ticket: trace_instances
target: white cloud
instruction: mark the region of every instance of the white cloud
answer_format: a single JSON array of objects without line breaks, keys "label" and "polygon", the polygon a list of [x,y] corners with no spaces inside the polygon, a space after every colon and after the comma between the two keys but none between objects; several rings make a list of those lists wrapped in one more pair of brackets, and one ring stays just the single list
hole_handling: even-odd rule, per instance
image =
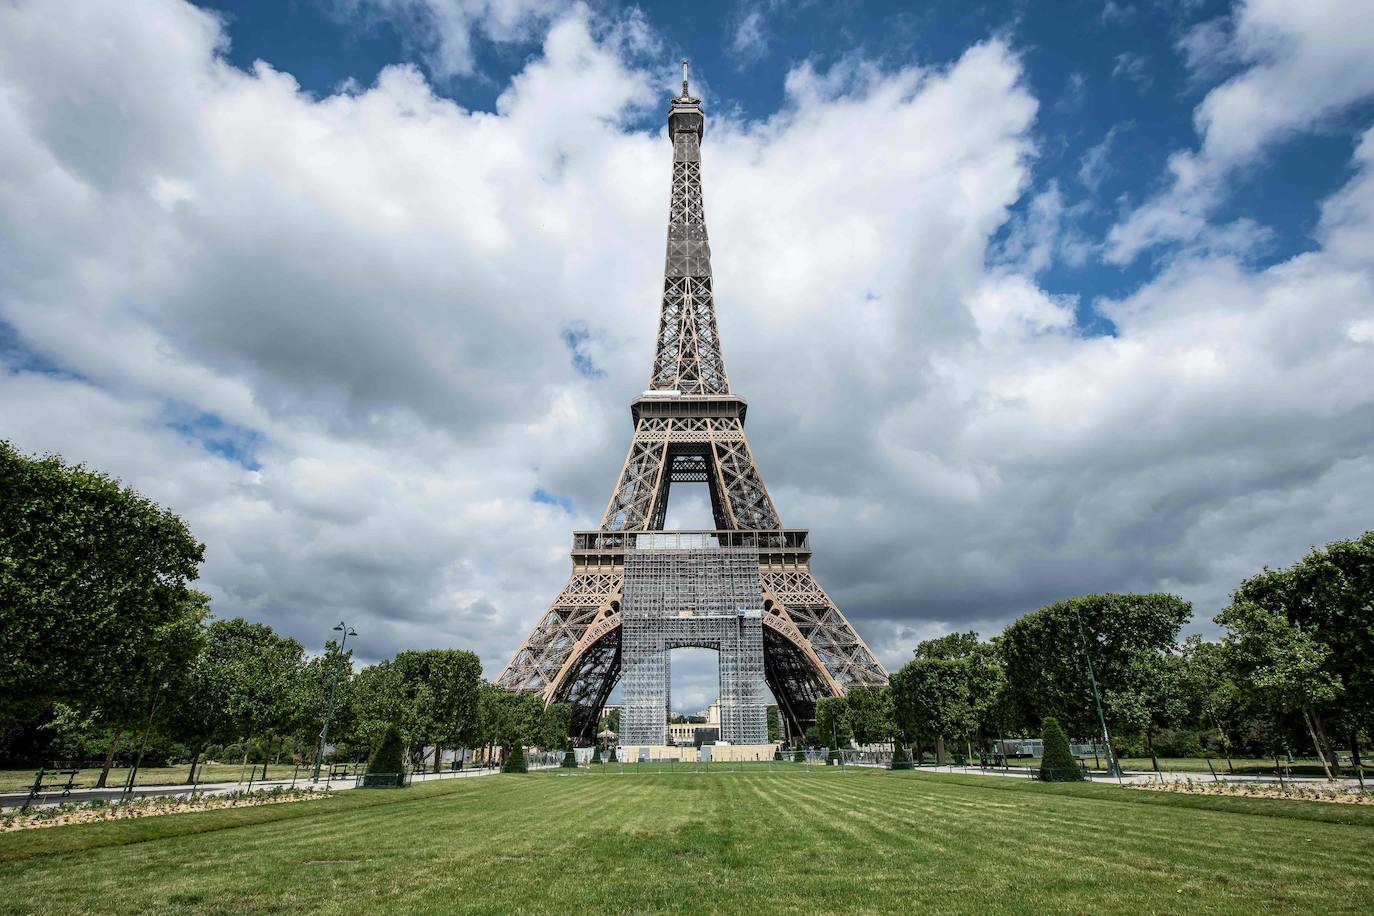
[{"label": "white cloud", "polygon": [[1150,63],[1149,58],[1145,55],[1134,52],[1122,52],[1116,56],[1112,74],[1113,78],[1123,78],[1135,83],[1141,88],[1146,88],[1152,83],[1152,78],[1149,68]]},{"label": "white cloud", "polygon": [[757,6],[744,11],[735,27],[729,48],[735,55],[745,59],[756,59],[766,54],[769,40],[764,21],[764,10]]},{"label": "white cloud", "polygon": [[1089,148],[1081,158],[1077,174],[1082,184],[1090,191],[1096,192],[1103,182],[1113,172],[1110,159],[1117,136],[1134,125],[1128,123],[1113,125],[1098,143]]},{"label": "white cloud", "polygon": [[[653,38],[642,18],[607,22],[581,7],[555,18],[492,112],[469,112],[437,96],[413,68],[387,68],[372,85],[317,100],[265,63],[246,73],[223,62],[221,23],[188,5],[162,0],[130,18],[118,4],[93,4],[78,22],[40,4],[0,6],[0,316],[33,360],[7,349],[0,381],[0,428],[24,450],[52,450],[109,470],[182,514],[209,547],[204,579],[220,614],[250,614],[316,645],[341,616],[357,627],[368,658],[412,646],[474,646],[493,675],[564,581],[569,530],[596,524],[629,438],[626,402],[645,384],[656,317],[671,150],[662,134],[632,127],[676,88],[638,63]],[[1127,300],[1098,304],[1119,334],[1085,338],[1073,325],[1074,299],[1039,289],[1033,277],[1058,246],[1054,195],[1041,191],[1013,246],[995,243],[1033,178],[1035,102],[1012,48],[990,40],[943,69],[886,70],[858,57],[830,70],[794,69],[783,108],[762,122],[710,116],[704,167],[722,330],[733,385],[750,400],[750,439],[786,523],[812,528],[820,577],[889,663],[947,626],[993,628],[1044,601],[1090,590],[1170,587],[1198,600],[1206,616],[1239,576],[1366,525],[1357,508],[1370,504],[1374,385],[1369,376],[1374,140],[1361,144],[1352,182],[1324,205],[1318,250],[1259,272],[1215,251],[1182,259]],[[535,488],[573,507],[533,500]]]},{"label": "white cloud", "polygon": [[1319,126],[1374,93],[1374,4],[1327,0],[1292,3],[1281,0],[1249,0],[1238,5],[1232,17],[1233,25],[1228,41],[1210,24],[1190,34],[1183,44],[1193,72],[1217,58],[1241,62],[1245,69],[1208,93],[1193,113],[1201,143],[1196,150],[1181,150],[1170,156],[1166,189],[1129,214],[1111,230],[1108,240],[1108,258],[1117,263],[1128,263],[1149,247],[1175,242],[1191,243],[1210,231],[1209,216],[1224,198],[1228,179],[1238,168],[1253,162],[1273,145]]},{"label": "white cloud", "polygon": [[472,74],[475,64],[474,37],[500,43],[527,42],[538,38],[538,29],[561,12],[573,6],[572,0],[331,0],[332,7],[340,18],[371,24],[386,22],[394,27],[404,40],[422,54],[425,62],[439,78]]}]

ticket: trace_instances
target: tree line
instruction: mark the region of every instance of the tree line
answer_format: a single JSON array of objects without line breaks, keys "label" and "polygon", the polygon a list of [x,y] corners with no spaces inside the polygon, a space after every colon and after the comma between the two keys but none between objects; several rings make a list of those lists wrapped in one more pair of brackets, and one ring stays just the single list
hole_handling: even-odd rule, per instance
[{"label": "tree line", "polygon": [[[314,761],[324,717],[330,713],[329,743],[350,759],[369,753],[394,728],[411,766],[439,766],[441,748],[566,747],[570,711],[528,694],[508,694],[483,681],[479,658],[463,650],[409,651],[355,671],[352,653],[333,641],[312,658],[298,641],[243,619],[214,619],[207,596],[193,587],[205,550],[178,517],[109,477],[51,456],[28,458],[0,440],[0,758],[104,758],[106,772],[117,755],[188,760],[190,777],[203,756]],[[1104,723],[1121,755],[1262,755],[1311,751],[1330,772],[1343,746],[1357,761],[1374,728],[1374,532],[1315,550],[1289,568],[1261,572],[1241,582],[1215,621],[1225,633],[1217,642],[1179,635],[1193,614],[1190,604],[1169,594],[1094,594],[1060,601],[1023,616],[989,641],[970,631],[924,641],[886,686],[819,700],[810,742],[817,745],[899,743],[921,753],[984,753],[997,738],[1039,734],[1041,722],[1053,717],[1074,737],[1097,739]]]},{"label": "tree line", "polygon": [[989,641],[967,631],[921,642],[885,688],[860,688],[819,702],[813,742],[874,744],[897,741],[943,761],[948,749],[969,757],[988,752],[998,738],[1039,734],[1042,721],[1055,718],[1072,736],[1100,740],[1104,723],[1120,756],[1175,756],[1264,757],[1300,752],[1314,754],[1329,775],[1338,766],[1337,749],[1344,748],[1357,764],[1374,728],[1374,532],[1314,550],[1290,568],[1264,571],[1241,582],[1214,621],[1224,630],[1219,642],[1179,634],[1192,615],[1191,604],[1170,594],[1101,594],[1065,599],[1025,615]]},{"label": "tree line", "polygon": [[378,747],[389,728],[397,730],[411,767],[439,766],[441,748],[526,745],[562,746],[568,731],[567,707],[546,707],[536,696],[508,694],[483,681],[480,660],[472,652],[450,649],[407,651],[355,671],[352,651],[331,640],[319,656],[308,657],[302,644],[264,624],[212,616],[209,597],[192,587],[205,551],[181,519],[108,476],[52,457],[28,458],[0,440],[0,653],[0,755],[13,760],[103,758],[101,786],[118,754],[131,761],[181,759],[188,764],[188,782],[205,756],[257,762],[275,758],[313,764],[326,714],[330,714],[329,743],[339,757],[355,759]]}]

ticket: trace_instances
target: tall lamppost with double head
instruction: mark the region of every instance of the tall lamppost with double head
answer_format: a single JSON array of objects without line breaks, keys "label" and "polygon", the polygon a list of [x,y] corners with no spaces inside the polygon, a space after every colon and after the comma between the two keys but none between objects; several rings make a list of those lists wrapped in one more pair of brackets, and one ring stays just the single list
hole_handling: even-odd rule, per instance
[{"label": "tall lamppost with double head", "polygon": [[[320,774],[326,744],[329,721],[333,713],[338,677],[338,673],[336,669],[331,679],[327,705],[320,738],[314,775],[314,780],[318,781]],[[342,621],[332,629],[343,634],[338,649],[342,659],[348,637],[357,635],[356,631]]]}]

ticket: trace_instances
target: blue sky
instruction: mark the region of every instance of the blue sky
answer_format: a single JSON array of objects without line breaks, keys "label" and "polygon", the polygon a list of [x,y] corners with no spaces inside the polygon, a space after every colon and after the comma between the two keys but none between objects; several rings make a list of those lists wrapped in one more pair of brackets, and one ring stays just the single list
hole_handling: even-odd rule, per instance
[{"label": "blue sky", "polygon": [[[1024,62],[1026,82],[1041,104],[1036,120],[1035,189],[1015,205],[1024,213],[1038,191],[1056,182],[1068,207],[1076,207],[1074,225],[1088,241],[1104,236],[1123,207],[1156,189],[1170,153],[1195,143],[1193,109],[1208,90],[1240,69],[1240,62],[1209,54],[1204,71],[1190,69],[1185,44],[1190,31],[1211,25],[1223,29],[1233,5],[1225,0],[1061,0],[1057,2],[933,0],[922,3],[751,3],[733,2],[601,4],[607,10],[639,9],[662,38],[660,67],[687,56],[710,89],[710,103],[750,119],[766,119],[785,104],[784,82],[788,68],[809,60],[820,70],[857,55],[883,66],[948,66],[971,44],[999,35],[1011,42]],[[474,73],[453,76],[437,66],[413,20],[363,13],[330,0],[249,1],[201,4],[227,16],[231,60],[245,69],[259,58],[293,75],[305,91],[328,96],[350,80],[367,86],[384,66],[404,61],[420,68],[441,94],[472,110],[493,111],[498,94],[540,45],[537,30],[519,41],[476,40]],[[1312,247],[1319,202],[1349,179],[1352,144],[1374,109],[1366,102],[1329,119],[1319,130],[1288,139],[1246,170],[1218,217],[1253,220],[1267,229],[1267,240],[1247,255],[1256,263],[1275,263]],[[1079,322],[1089,332],[1110,333],[1111,325],[1086,307],[1098,296],[1119,298],[1135,290],[1157,270],[1157,258],[1145,255],[1126,264],[1105,264],[1099,258],[1057,259],[1039,277],[1045,290],[1082,297]],[[1085,158],[1106,142],[1104,150],[1090,187],[1083,179]],[[651,109],[640,121],[643,129],[655,129],[659,114]]]},{"label": "blue sky", "polygon": [[[1067,0],[1060,2],[580,4],[554,0],[303,0],[221,3],[89,0],[75,18],[59,4],[26,0],[0,5],[0,430],[26,452],[52,451],[109,471],[182,515],[208,547],[202,582],[218,614],[262,620],[315,646],[340,617],[357,626],[366,660],[425,645],[475,647],[494,676],[567,577],[569,532],[596,526],[629,443],[628,402],[645,386],[658,310],[670,161],[661,118],[684,55],[708,115],[703,170],[721,334],[733,390],[749,399],[749,441],[785,524],[810,528],[818,577],[886,665],[900,665],[920,639],[971,627],[987,635],[1046,602],[1095,591],[1171,591],[1194,603],[1193,630],[1206,633],[1240,578],[1366,528],[1374,487],[1374,5],[1332,0]],[[702,495],[675,486],[668,519],[688,526],[707,517]],[[713,689],[705,673],[680,691],[689,706]]]}]

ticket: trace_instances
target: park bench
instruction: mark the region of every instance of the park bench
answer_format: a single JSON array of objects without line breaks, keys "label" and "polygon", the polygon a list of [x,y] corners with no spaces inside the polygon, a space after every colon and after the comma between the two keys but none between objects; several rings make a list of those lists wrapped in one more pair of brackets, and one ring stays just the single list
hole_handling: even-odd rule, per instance
[{"label": "park bench", "polygon": [[[47,769],[41,766],[36,772],[34,782],[29,791],[28,797],[21,810],[27,810],[37,797],[60,791],[60,796],[64,798],[70,797],[72,790],[77,787],[75,783],[75,778],[79,771],[78,769]],[[44,781],[48,777],[59,777],[51,781]],[[67,777],[65,782],[60,781],[62,776]]]}]

